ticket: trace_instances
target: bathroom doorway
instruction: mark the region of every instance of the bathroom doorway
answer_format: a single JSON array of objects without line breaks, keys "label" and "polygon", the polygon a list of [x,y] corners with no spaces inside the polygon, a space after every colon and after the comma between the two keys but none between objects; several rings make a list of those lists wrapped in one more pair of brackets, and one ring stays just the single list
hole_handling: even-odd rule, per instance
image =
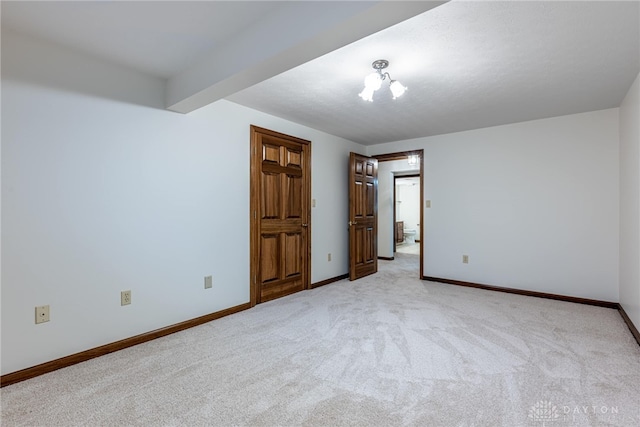
[{"label": "bathroom doorway", "polygon": [[[397,262],[399,261],[406,265],[414,265],[417,272],[419,268],[419,278],[423,278],[424,266],[424,228],[423,224],[424,206],[424,154],[423,150],[408,151],[377,155],[372,156],[378,160],[378,259],[386,261]],[[414,218],[408,229],[403,223],[401,232],[397,223],[395,180],[400,177],[404,178],[408,177],[417,178],[419,198],[418,207],[418,222]],[[407,229],[409,236],[409,240],[413,239],[416,243],[411,245],[414,253],[410,254],[402,252],[397,252],[396,243],[399,234],[403,234]],[[406,236],[402,235],[402,241],[406,242]]]}]

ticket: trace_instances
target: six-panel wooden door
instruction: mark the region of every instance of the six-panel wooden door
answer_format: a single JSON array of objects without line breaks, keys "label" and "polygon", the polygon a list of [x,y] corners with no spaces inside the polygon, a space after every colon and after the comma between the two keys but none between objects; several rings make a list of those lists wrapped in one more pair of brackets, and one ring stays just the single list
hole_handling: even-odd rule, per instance
[{"label": "six-panel wooden door", "polygon": [[349,276],[351,281],[377,272],[377,193],[378,181],[377,177],[378,165],[377,159],[364,156],[354,153],[350,153],[349,192]]},{"label": "six-panel wooden door", "polygon": [[252,126],[251,131],[251,209],[252,213],[251,242],[251,301],[252,305],[280,297],[309,288],[310,248],[310,142],[283,134]]}]

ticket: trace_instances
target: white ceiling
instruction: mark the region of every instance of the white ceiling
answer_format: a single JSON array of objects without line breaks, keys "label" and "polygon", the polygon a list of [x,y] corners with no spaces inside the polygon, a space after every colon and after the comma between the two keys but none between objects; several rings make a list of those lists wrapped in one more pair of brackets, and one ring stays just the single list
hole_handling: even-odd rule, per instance
[{"label": "white ceiling", "polygon": [[147,73],[155,76],[168,78],[184,70],[201,56],[254,25],[262,16],[277,11],[283,4],[278,2],[254,2],[250,4],[241,2],[191,2],[187,8],[184,2],[165,2],[125,1],[116,3],[107,1],[2,1],[2,24],[16,30],[53,41]]},{"label": "white ceiling", "polygon": [[[466,2],[452,1],[233,95],[228,98],[232,101],[367,145],[615,107],[619,105],[639,70],[639,2]],[[363,101],[357,95],[362,89],[364,76],[371,71],[371,62],[377,59],[389,59],[388,73],[409,88],[404,96],[393,101],[386,86],[375,93],[373,104]]]},{"label": "white ceiling", "polygon": [[[166,80],[167,108],[185,113],[223,98],[367,145],[607,108],[617,107],[640,69],[640,3],[636,1],[515,2],[459,1],[446,2],[319,2],[226,2],[216,1],[194,2],[116,2],[2,2],[2,27],[53,42]],[[389,74],[410,88],[403,97],[392,101],[386,85],[376,93],[374,103],[364,102],[357,96],[373,59],[389,59]]]},{"label": "white ceiling", "polygon": [[122,65],[165,79],[165,104],[169,110],[187,113],[329,52],[437,6],[444,1],[406,1],[392,2],[372,0],[368,1],[43,1],[2,1],[2,29],[46,40],[98,58]]}]

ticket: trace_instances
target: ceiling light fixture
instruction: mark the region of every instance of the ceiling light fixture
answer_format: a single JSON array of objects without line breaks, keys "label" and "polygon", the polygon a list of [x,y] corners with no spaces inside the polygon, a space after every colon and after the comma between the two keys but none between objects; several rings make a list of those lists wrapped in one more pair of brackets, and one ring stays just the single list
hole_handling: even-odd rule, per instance
[{"label": "ceiling light fixture", "polygon": [[363,100],[371,102],[373,101],[373,93],[380,88],[383,80],[389,78],[389,86],[393,96],[393,100],[403,95],[407,88],[396,80],[392,80],[388,72],[381,72],[388,67],[389,63],[387,60],[377,60],[372,63],[373,69],[377,71],[368,75],[364,80],[364,84],[365,86],[363,90],[359,95]]},{"label": "ceiling light fixture", "polygon": [[417,155],[409,155],[408,158],[408,163],[410,166],[414,166],[418,165],[419,161],[419,156]]}]

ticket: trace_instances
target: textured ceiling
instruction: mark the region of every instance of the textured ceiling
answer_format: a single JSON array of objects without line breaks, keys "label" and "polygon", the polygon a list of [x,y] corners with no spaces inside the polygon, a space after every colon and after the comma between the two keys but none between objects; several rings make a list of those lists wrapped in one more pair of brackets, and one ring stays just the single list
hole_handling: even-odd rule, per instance
[{"label": "textured ceiling", "polygon": [[[366,145],[608,108],[617,107],[640,69],[640,2],[546,1],[452,1],[441,5],[437,2],[271,1],[143,1],[137,2],[103,1],[1,2],[3,28],[40,38],[165,79],[167,106],[176,111],[187,112],[226,96],[229,100]],[[393,101],[386,85],[376,93],[372,104],[358,98],[364,76],[372,71],[370,63],[378,58],[390,60],[389,74],[410,88],[404,96]]]},{"label": "textured ceiling", "polygon": [[172,111],[187,113],[295,67],[369,35],[438,6],[445,1],[368,1],[48,1],[1,1],[2,32],[11,31],[64,46],[83,53],[164,79],[165,106]]},{"label": "textured ceiling", "polygon": [[[619,105],[640,69],[639,2],[466,2],[452,1],[311,61],[228,97],[232,101],[367,145],[615,107]],[[386,85],[376,92],[372,104],[357,97],[362,88],[363,77],[372,71],[369,64],[376,59],[389,59],[389,74],[410,88],[403,97],[393,101]]]}]

